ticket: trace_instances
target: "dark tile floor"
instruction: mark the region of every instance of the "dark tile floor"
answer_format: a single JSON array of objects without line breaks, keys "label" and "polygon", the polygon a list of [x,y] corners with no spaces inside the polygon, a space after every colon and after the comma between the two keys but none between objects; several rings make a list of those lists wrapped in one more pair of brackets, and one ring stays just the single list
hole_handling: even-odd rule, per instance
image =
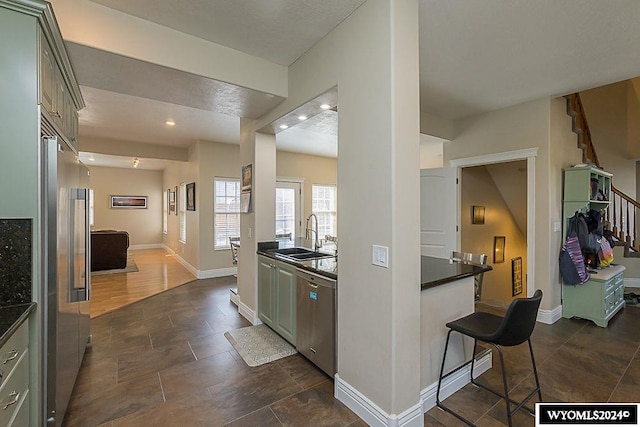
[{"label": "dark tile floor", "polygon": [[[93,345],[86,353],[65,419],[65,426],[255,426],[366,426],[364,422],[333,397],[333,381],[298,354],[254,368],[248,367],[223,335],[227,330],[250,325],[229,301],[229,289],[236,285],[233,277],[195,281],[91,320]],[[614,318],[606,329],[584,320],[562,319],[552,325],[538,323],[532,338],[544,399],[553,402],[640,402],[640,307],[627,307]],[[445,401],[481,426],[502,426],[507,425],[503,402],[489,392],[468,385]],[[510,391],[516,400],[527,394],[533,383],[527,346],[505,348]],[[423,416],[426,426],[457,426],[463,424],[449,414],[434,407]],[[481,380],[497,388],[501,386],[499,372],[494,368],[481,376]],[[534,420],[527,412],[519,411],[514,418],[515,426],[534,426]],[[481,306],[481,310],[500,312],[495,308]]]},{"label": "dark tile floor", "polygon": [[91,322],[93,343],[86,353],[64,421],[64,426],[139,426],[143,425],[166,426],[281,426],[312,425],[357,426],[364,425],[358,417],[333,397],[333,381],[299,354],[254,368],[248,367],[224,336],[225,331],[250,325],[229,301],[229,289],[236,286],[234,277],[195,281],[95,318]]}]

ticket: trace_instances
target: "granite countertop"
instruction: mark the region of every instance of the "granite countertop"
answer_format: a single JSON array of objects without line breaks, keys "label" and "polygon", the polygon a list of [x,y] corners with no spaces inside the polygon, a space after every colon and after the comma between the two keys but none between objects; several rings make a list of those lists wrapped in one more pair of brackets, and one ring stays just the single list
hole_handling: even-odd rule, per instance
[{"label": "granite countertop", "polygon": [[271,249],[260,249],[256,252],[260,255],[266,256],[279,261],[289,264],[298,268],[318,274],[337,281],[338,267],[337,257],[333,256],[325,258],[306,260],[293,260],[279,255],[274,252],[276,248]]},{"label": "granite countertop", "polygon": [[36,303],[32,302],[30,303],[0,307],[0,347],[4,345],[13,334],[28,317],[32,311],[34,311],[36,307]]},{"label": "granite countertop", "polygon": [[451,262],[447,259],[425,256],[421,256],[421,289],[424,290],[467,277],[477,275],[492,270],[492,266],[484,265],[481,266],[456,262]]}]

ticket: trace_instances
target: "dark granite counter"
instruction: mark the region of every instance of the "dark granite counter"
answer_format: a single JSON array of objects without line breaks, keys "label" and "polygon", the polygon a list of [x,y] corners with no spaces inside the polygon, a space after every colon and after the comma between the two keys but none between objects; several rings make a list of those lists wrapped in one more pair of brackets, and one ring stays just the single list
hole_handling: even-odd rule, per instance
[{"label": "dark granite counter", "polygon": [[36,308],[36,303],[31,303],[0,307],[0,347],[4,345],[13,334]]},{"label": "dark granite counter", "polygon": [[474,276],[492,270],[491,266],[485,265],[481,266],[456,262],[451,262],[447,259],[438,258],[427,256],[421,256],[421,290],[427,289],[467,277]]},{"label": "dark granite counter", "polygon": [[273,251],[278,248],[274,248],[270,249],[258,249],[257,254],[265,256],[291,265],[304,270],[332,279],[337,280],[338,266],[337,257],[334,256],[325,258],[307,260],[295,261],[289,258],[278,255]]},{"label": "dark granite counter", "polygon": [[32,219],[0,219],[0,306],[10,306],[29,303],[32,299],[31,293],[32,283]]}]

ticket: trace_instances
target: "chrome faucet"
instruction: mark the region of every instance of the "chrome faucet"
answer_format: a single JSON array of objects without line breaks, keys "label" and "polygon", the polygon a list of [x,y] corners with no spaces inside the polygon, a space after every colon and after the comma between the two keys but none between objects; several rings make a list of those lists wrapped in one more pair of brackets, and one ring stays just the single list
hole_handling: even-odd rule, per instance
[{"label": "chrome faucet", "polygon": [[[318,236],[318,220],[316,215],[312,213],[307,217],[306,222],[306,229],[305,231],[306,239],[311,239],[310,234],[313,233],[315,234],[314,249],[316,251],[318,251],[322,246],[319,241]],[[315,220],[315,228],[309,228],[309,223],[312,218],[316,219]]]}]

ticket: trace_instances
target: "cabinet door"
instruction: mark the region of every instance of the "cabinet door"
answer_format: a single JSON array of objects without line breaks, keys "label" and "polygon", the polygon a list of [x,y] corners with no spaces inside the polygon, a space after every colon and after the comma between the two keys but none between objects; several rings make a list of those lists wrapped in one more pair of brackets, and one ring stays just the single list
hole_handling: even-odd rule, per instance
[{"label": "cabinet door", "polygon": [[276,308],[277,312],[276,319],[276,327],[279,333],[288,341],[295,346],[296,342],[296,282],[295,269],[280,264],[276,272],[277,278],[277,301]]},{"label": "cabinet door", "polygon": [[49,45],[44,37],[41,37],[40,62],[40,90],[41,104],[48,112],[52,114],[55,112],[54,107],[55,99],[55,62],[50,49]]},{"label": "cabinet door", "polygon": [[274,265],[271,259],[259,256],[258,259],[258,311],[259,317],[263,322],[272,327],[274,326],[274,305],[275,307]]}]

